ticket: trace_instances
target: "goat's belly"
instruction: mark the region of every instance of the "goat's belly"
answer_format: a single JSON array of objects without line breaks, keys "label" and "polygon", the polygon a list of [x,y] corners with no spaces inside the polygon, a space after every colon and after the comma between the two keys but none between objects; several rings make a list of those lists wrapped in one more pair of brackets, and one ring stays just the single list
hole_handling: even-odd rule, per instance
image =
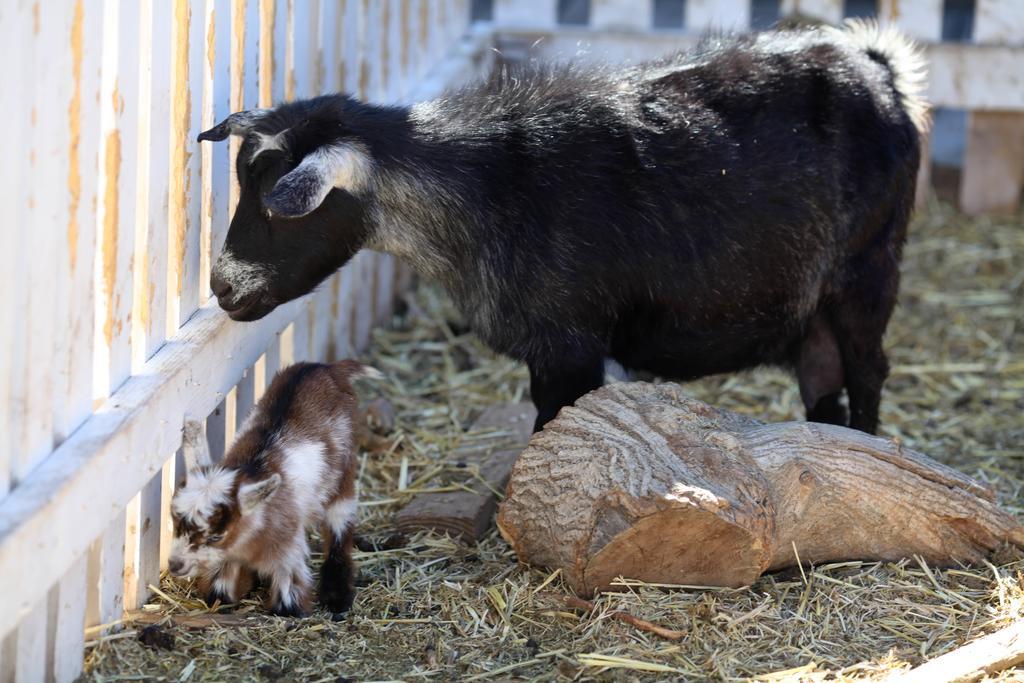
[{"label": "goat's belly", "polygon": [[720,373],[732,372],[764,364],[787,363],[798,336],[791,325],[780,325],[775,328],[744,326],[721,330],[697,331],[664,325],[650,326],[637,326],[617,333],[610,353],[613,359],[628,370],[649,372],[668,379],[687,380]]}]

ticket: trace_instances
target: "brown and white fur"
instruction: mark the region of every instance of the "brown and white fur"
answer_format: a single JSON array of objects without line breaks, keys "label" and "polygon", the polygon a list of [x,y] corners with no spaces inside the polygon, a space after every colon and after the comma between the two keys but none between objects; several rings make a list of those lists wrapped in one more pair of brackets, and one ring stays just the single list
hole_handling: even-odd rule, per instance
[{"label": "brown and white fur", "polygon": [[377,371],[353,361],[342,361],[331,365],[298,363],[279,372],[242,427],[233,445],[219,464],[199,463],[188,472],[187,483],[175,493],[171,506],[176,531],[169,564],[172,575],[196,577],[210,600],[233,602],[242,597],[257,576],[269,582],[272,612],[281,615],[305,615],[310,611],[312,582],[305,529],[319,522],[324,543],[324,560],[320,579],[319,600],[332,614],[347,612],[354,598],[354,568],[351,557],[357,509],[354,427],[358,400],[350,382],[360,376],[380,377]]}]

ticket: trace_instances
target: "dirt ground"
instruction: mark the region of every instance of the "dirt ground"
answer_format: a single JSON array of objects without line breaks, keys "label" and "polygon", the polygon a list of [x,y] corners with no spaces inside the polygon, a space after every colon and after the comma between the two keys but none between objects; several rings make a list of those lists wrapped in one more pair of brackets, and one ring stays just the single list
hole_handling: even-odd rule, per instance
[{"label": "dirt ground", "polygon": [[[443,475],[436,466],[443,454],[477,436],[465,429],[485,406],[526,398],[528,381],[524,369],[481,348],[437,291],[422,287],[393,329],[378,331],[365,358],[387,374],[387,382],[364,387],[366,396],[387,395],[398,411],[398,444],[391,454],[362,457],[360,587],[355,606],[345,621],[334,622],[323,612],[302,620],[267,617],[256,599],[220,610],[239,622],[196,629],[166,622],[140,640],[142,625],[132,624],[90,642],[85,680],[387,680],[391,679],[608,680],[873,680],[939,655],[1024,616],[1024,560],[1010,552],[999,554],[986,566],[937,569],[911,559],[893,564],[849,562],[766,576],[745,589],[690,590],[640,586],[598,599],[600,613],[584,615],[551,599],[550,594],[565,590],[557,576],[521,567],[495,530],[473,547],[433,534],[395,535],[394,513],[413,492],[438,488]],[[938,204],[916,219],[906,251],[900,302],[886,339],[893,368],[882,403],[883,432],[994,487],[1004,507],[1024,518],[1024,219],[969,219]],[[686,390],[704,401],[773,421],[803,417],[795,381],[781,370],[764,369],[687,384]],[[209,612],[188,586],[166,579],[146,612],[152,616]],[[666,641],[607,616],[608,610],[620,610],[690,635],[678,642]],[[996,680],[1024,680],[1024,667],[1001,673]]]}]

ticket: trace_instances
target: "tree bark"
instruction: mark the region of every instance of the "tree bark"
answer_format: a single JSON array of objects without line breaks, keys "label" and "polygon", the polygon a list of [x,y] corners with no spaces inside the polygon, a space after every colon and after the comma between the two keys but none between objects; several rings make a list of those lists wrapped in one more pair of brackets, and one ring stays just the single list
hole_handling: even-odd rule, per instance
[{"label": "tree bark", "polygon": [[575,590],[584,596],[608,588],[618,576],[657,583],[738,587],[752,583],[761,573],[805,562],[850,560],[891,560],[918,555],[934,565],[979,561],[1005,541],[1024,548],[1024,527],[996,506],[993,494],[974,480],[921,454],[901,447],[899,442],[832,425],[798,422],[767,424],[686,397],[675,384],[620,383],[604,386],[567,408],[532,439],[514,467],[497,525],[522,562],[561,569]]}]

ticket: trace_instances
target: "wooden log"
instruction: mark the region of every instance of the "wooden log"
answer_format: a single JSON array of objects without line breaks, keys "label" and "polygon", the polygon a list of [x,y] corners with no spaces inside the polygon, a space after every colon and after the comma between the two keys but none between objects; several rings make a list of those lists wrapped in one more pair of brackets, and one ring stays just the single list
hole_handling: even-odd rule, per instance
[{"label": "wooden log", "polygon": [[800,422],[767,424],[687,398],[676,384],[619,383],[600,388],[566,409],[531,440],[514,467],[498,520],[499,529],[524,563],[562,569],[573,589],[585,596],[610,587],[619,576],[655,583],[738,587],[752,583],[761,573],[797,564],[856,559],[889,561],[917,554],[933,565],[979,561],[1005,541],[1024,547],[1024,526],[995,505],[992,493],[961,473],[901,446],[899,442],[835,426]]},{"label": "wooden log", "polygon": [[1024,662],[1024,619],[1020,619],[1001,629],[975,641],[939,656],[909,671],[889,678],[894,683],[969,683],[1006,670]]},{"label": "wooden log", "polygon": [[504,489],[514,462],[529,438],[536,414],[532,404],[520,403],[489,408],[472,424],[471,431],[497,430],[493,439],[474,440],[470,449],[459,449],[448,455],[448,464],[467,474],[451,483],[463,486],[462,490],[418,494],[398,513],[397,524],[399,529],[406,532],[429,529],[472,541],[483,537],[490,527],[490,523],[497,501],[497,493]]}]

